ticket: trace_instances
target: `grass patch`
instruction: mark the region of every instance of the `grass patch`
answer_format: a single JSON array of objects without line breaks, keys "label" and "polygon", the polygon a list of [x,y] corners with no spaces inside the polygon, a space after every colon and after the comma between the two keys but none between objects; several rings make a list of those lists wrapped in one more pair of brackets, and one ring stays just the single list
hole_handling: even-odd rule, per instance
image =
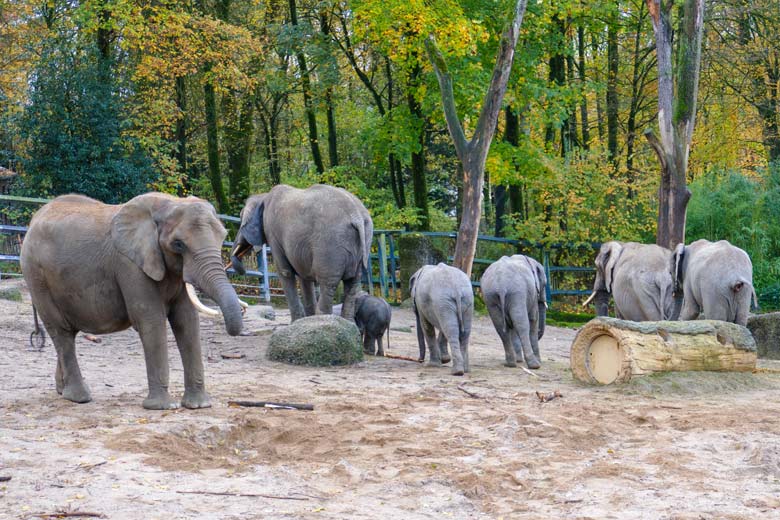
[{"label": "grass patch", "polygon": [[0,299],[2,299],[17,302],[22,302],[22,295],[19,289],[15,288],[6,288],[4,289],[0,289]]},{"label": "grass patch", "polygon": [[552,326],[570,328],[579,328],[589,321],[596,317],[595,315],[586,313],[567,312],[548,309],[546,317],[546,324]]}]

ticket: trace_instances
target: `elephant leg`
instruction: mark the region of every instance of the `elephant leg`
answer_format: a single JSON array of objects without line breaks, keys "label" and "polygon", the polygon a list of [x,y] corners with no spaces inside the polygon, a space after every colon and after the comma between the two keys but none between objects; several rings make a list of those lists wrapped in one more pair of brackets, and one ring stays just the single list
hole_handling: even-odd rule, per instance
[{"label": "elephant leg", "polygon": [[295,274],[289,274],[285,275],[280,272],[279,274],[291,314],[291,321],[294,321],[305,316],[303,307],[297,292]]},{"label": "elephant leg", "polygon": [[385,355],[383,345],[383,335],[381,335],[375,338],[375,339],[377,346],[376,356],[383,356]]},{"label": "elephant leg", "polygon": [[511,339],[511,331],[507,330],[502,308],[497,307],[499,306],[488,305],[488,312],[496,330],[503,344],[505,352],[505,366],[510,367],[516,367],[516,356]]},{"label": "elephant leg", "polygon": [[90,392],[83,379],[75,352],[75,340],[76,332],[50,328],[46,328],[56,348],[58,360],[55,375],[55,381],[57,390],[64,398],[77,403],[85,403],[92,400]]},{"label": "elephant leg", "polygon": [[370,355],[374,355],[374,342],[372,337],[367,333],[363,333],[363,352]]},{"label": "elephant leg", "polygon": [[463,375],[465,372],[465,362],[460,342],[460,332],[458,327],[457,318],[448,323],[443,325],[442,330],[444,333],[450,346],[452,358],[452,367],[451,371],[452,375]]},{"label": "elephant leg", "polygon": [[463,363],[465,373],[469,373],[470,371],[469,353],[468,351],[470,336],[470,332],[467,330],[460,334],[459,338],[460,344],[460,349],[462,353]]},{"label": "elephant leg", "polygon": [[360,288],[360,278],[355,278],[343,281],[344,289],[344,301],[342,307],[341,317],[350,320],[354,320],[355,310],[355,304]]},{"label": "elephant leg", "polygon": [[443,365],[451,361],[451,357],[448,351],[448,343],[447,338],[444,333],[440,330],[438,337],[438,345],[441,356],[441,361]]},{"label": "elephant leg", "polygon": [[[319,314],[332,314],[333,300],[338,281],[334,282],[320,282],[320,294],[317,302],[316,313]],[[346,306],[346,299],[342,309],[342,315]]]},{"label": "elephant leg", "polygon": [[301,279],[302,296],[305,316],[313,316],[316,312],[316,303],[314,281]]},{"label": "elephant leg", "polygon": [[529,321],[530,329],[529,333],[532,350],[537,360],[541,361],[539,350],[539,320],[538,316],[534,317],[531,317]]},{"label": "elephant leg", "polygon": [[510,315],[513,325],[513,331],[521,346],[525,362],[528,368],[536,369],[540,367],[540,363],[533,349],[530,337],[530,323],[527,311],[519,306],[515,306],[510,309]]},{"label": "elephant leg", "polygon": [[168,319],[178,346],[183,366],[185,392],[180,404],[184,407],[192,409],[211,407],[211,400],[205,389],[205,381],[200,339],[199,317],[196,310],[188,298],[180,296],[170,310]]},{"label": "elephant leg", "polygon": [[680,320],[684,321],[697,319],[700,312],[699,306],[689,297],[685,297],[683,301],[682,309],[681,309],[679,317]]},{"label": "elephant leg", "polygon": [[429,365],[434,366],[438,366],[442,364],[440,350],[436,338],[436,331],[433,325],[421,316],[421,322],[426,344],[427,344],[430,355]]},{"label": "elephant leg", "polygon": [[169,393],[169,365],[168,361],[166,329],[164,320],[150,320],[135,321],[143,345],[145,357],[149,392],[147,397],[143,402],[143,408],[157,410],[178,408],[178,404],[171,400]]}]

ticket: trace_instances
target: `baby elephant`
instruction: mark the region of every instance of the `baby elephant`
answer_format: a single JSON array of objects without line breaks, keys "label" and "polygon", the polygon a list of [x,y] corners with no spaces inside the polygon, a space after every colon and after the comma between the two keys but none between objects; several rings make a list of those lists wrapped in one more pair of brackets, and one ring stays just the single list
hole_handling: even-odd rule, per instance
[{"label": "baby elephant", "polygon": [[543,336],[546,316],[546,278],[542,264],[531,258],[523,255],[514,255],[510,257],[504,256],[486,269],[481,279],[481,288],[486,306],[492,321],[504,345],[506,359],[505,366],[516,367],[516,359],[525,359],[528,368],[535,369],[540,367],[538,340]]},{"label": "baby elephant", "polygon": [[[418,341],[421,362],[425,359],[426,342],[430,353],[430,364],[439,364],[451,361],[447,351],[447,344],[451,345],[453,361],[452,375],[462,375],[469,370],[468,346],[473,312],[473,293],[471,283],[467,275],[459,269],[440,263],[435,266],[427,265],[418,270],[410,279],[410,288],[416,321]],[[436,329],[440,330],[437,342]]]},{"label": "baby elephant", "polygon": [[[356,305],[355,322],[363,338],[363,349],[365,353],[380,356],[384,356],[384,352],[382,340],[385,333],[389,328],[392,313],[390,305],[382,298],[373,296],[363,293],[358,296],[356,300]],[[389,331],[388,333],[388,348],[389,346]],[[375,344],[377,348],[375,352]]]}]

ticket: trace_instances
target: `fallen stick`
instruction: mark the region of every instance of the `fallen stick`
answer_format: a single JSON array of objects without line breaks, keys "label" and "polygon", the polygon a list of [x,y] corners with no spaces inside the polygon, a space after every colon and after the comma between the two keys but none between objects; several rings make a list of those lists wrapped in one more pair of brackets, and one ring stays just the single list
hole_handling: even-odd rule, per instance
[{"label": "fallen stick", "polygon": [[107,464],[107,461],[102,461],[97,463],[91,464],[87,464],[83,465],[81,464],[76,466],[75,469],[82,470],[87,470]]},{"label": "fallen stick", "polygon": [[469,397],[477,399],[481,398],[481,396],[464,388],[465,383],[462,383],[457,386],[457,388],[468,395]]},{"label": "fallen stick", "polygon": [[556,391],[546,394],[536,391],[536,395],[540,401],[540,403],[544,403],[548,402],[557,398],[561,398],[564,396],[558,390],[554,390]]},{"label": "fallen stick", "polygon": [[410,357],[385,353],[384,357],[388,358],[414,362],[418,363],[422,363],[423,361],[419,359]]},{"label": "fallen stick", "polygon": [[221,354],[222,359],[242,359],[246,357],[246,355],[244,354],[238,354],[225,353]]},{"label": "fallen stick", "polygon": [[229,401],[228,406],[249,407],[262,407],[276,409],[304,410],[309,411],[313,411],[315,407],[311,404],[299,404],[275,402],[253,401]]},{"label": "fallen stick", "polygon": [[0,476],[0,482],[7,482],[11,480],[13,478],[10,476]]},{"label": "fallen stick", "polygon": [[107,518],[104,514],[100,513],[77,511],[71,511],[61,510],[53,513],[32,513],[24,516],[23,518],[28,518],[55,519],[72,517],[91,518]]},{"label": "fallen stick", "polygon": [[539,378],[541,377],[539,376],[530,370],[522,366],[519,367],[525,372],[534,377]]},{"label": "fallen stick", "polygon": [[271,495],[251,493],[241,493],[221,492],[199,491],[176,491],[176,493],[183,494],[195,494],[221,496],[264,498],[286,500],[294,500],[305,501],[309,499],[307,497],[285,496]]},{"label": "fallen stick", "polygon": [[84,334],[83,337],[87,340],[94,343],[98,344],[102,343],[102,338],[89,334]]}]

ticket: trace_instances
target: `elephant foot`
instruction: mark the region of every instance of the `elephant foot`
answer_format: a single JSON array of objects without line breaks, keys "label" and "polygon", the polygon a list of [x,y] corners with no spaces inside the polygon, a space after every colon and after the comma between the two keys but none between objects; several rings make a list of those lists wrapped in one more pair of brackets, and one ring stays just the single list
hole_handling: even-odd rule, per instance
[{"label": "elephant foot", "polygon": [[438,367],[442,365],[441,360],[431,359],[430,359],[427,364],[427,366],[432,367]]},{"label": "elephant foot", "polygon": [[372,350],[363,349],[364,354],[371,355],[373,356],[374,355],[374,351]]},{"label": "elephant foot", "polygon": [[212,406],[210,397],[205,390],[193,391],[187,391],[186,389],[184,395],[181,401],[181,405],[186,408],[191,409],[208,408]]},{"label": "elephant foot", "polygon": [[515,360],[511,361],[507,360],[506,362],[505,360],[504,366],[507,367],[513,368],[517,367],[517,364]]},{"label": "elephant foot", "polygon": [[441,358],[441,363],[444,364],[449,363],[451,360],[451,356],[447,354],[443,354]]},{"label": "elephant foot", "polygon": [[452,369],[451,374],[457,376],[463,376],[465,372],[464,368],[462,367],[454,366]]},{"label": "elephant foot", "polygon": [[385,355],[385,354],[383,350],[384,349],[380,349],[376,352],[376,356],[384,357]]},{"label": "elephant foot", "polygon": [[151,410],[161,410],[178,409],[179,404],[171,400],[171,399],[167,392],[154,394],[150,392],[149,396],[143,401],[143,408]]},{"label": "elephant foot", "polygon": [[535,357],[531,357],[526,359],[526,364],[529,369],[539,369],[541,365],[540,361]]},{"label": "elephant foot", "polygon": [[66,385],[63,389],[57,391],[67,400],[77,403],[86,403],[92,400],[91,394],[86,385],[83,383]]}]

